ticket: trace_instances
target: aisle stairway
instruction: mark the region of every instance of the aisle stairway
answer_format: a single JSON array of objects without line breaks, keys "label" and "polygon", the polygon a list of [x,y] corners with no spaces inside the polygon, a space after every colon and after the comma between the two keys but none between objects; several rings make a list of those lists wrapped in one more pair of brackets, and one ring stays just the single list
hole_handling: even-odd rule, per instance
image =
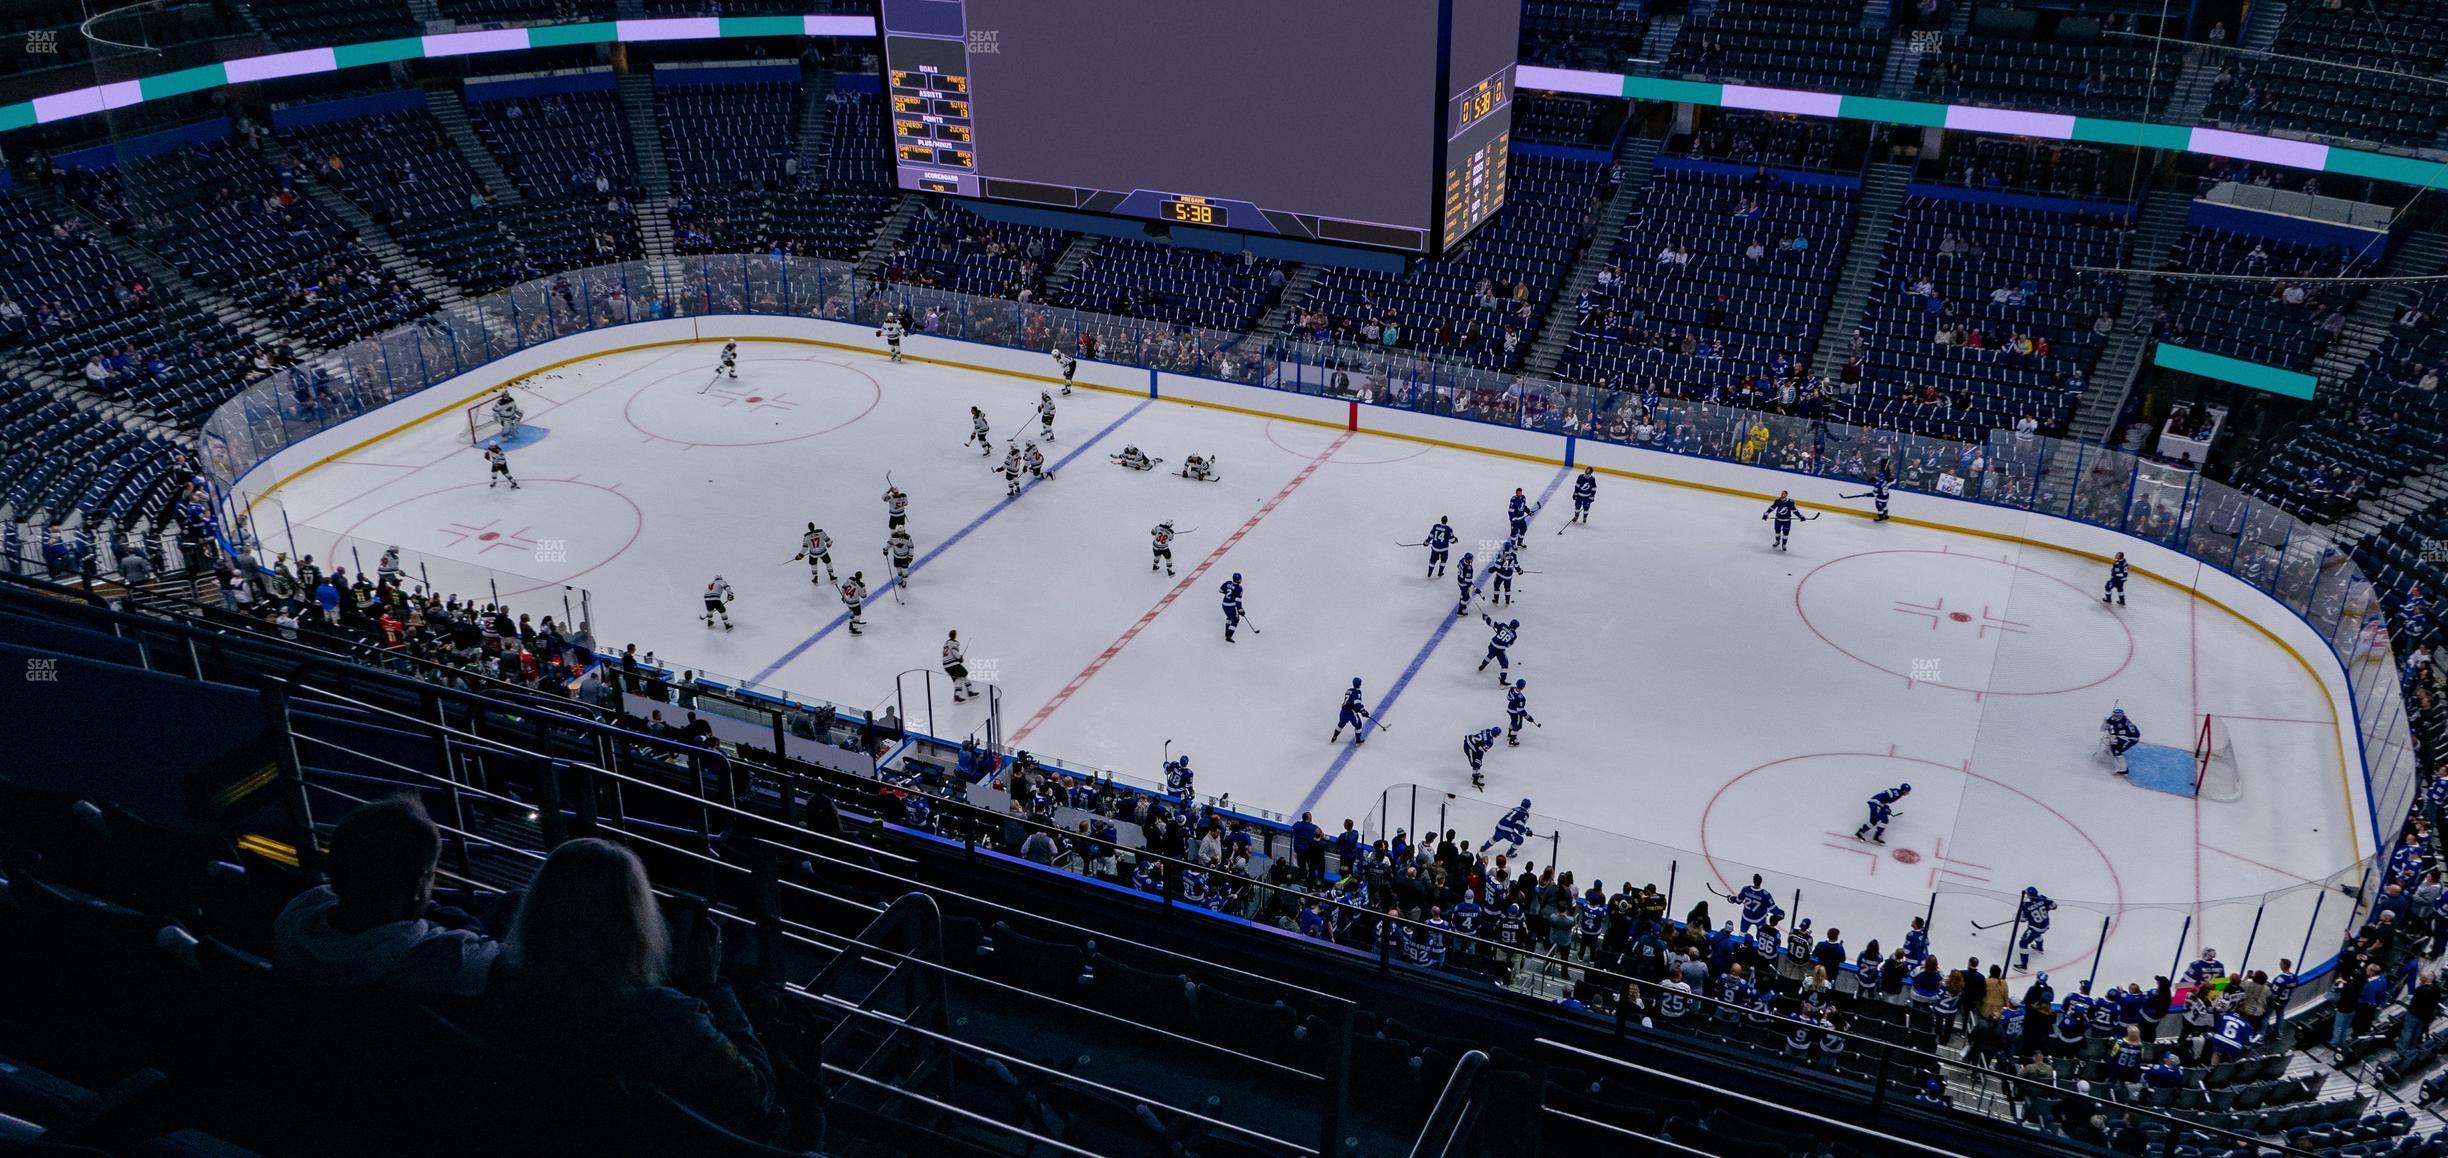
[{"label": "aisle stairway", "polygon": [[1640,204],[1642,191],[1650,180],[1662,142],[1653,138],[1635,138],[1624,141],[1614,169],[1623,176],[1606,202],[1599,209],[1590,244],[1568,274],[1552,298],[1558,307],[1549,311],[1544,324],[1524,360],[1524,374],[1533,377],[1551,376],[1574,336],[1579,319],[1570,305],[1595,285],[1597,274],[1605,265],[1631,211]]},{"label": "aisle stairway", "polygon": [[474,131],[458,85],[449,81],[434,81],[424,87],[425,104],[428,111],[439,124],[472,170],[484,182],[487,198],[497,205],[522,205],[526,199]]},{"label": "aisle stairway", "polygon": [[2145,323],[2156,309],[2158,295],[2146,271],[2156,267],[2183,233],[2193,198],[2182,192],[2158,190],[2147,197],[2129,255],[2125,294],[2111,335],[2089,377],[2089,384],[2065,436],[2071,440],[2097,444],[2106,441],[2143,364],[2151,340]]},{"label": "aisle stairway", "polygon": [[1882,162],[1870,165],[1856,206],[1853,228],[1847,242],[1849,249],[1815,347],[1812,374],[1835,375],[1851,349],[1851,338],[1861,324],[1882,263],[1896,213],[1902,205],[1914,169],[1910,164]]}]

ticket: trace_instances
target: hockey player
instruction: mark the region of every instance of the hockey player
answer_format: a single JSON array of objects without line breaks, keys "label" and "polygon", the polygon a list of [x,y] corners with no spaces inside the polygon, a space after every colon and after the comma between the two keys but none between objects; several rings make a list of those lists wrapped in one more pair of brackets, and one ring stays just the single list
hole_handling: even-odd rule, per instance
[{"label": "hockey player", "polygon": [[1596,495],[1597,485],[1593,467],[1585,466],[1581,474],[1575,478],[1572,493],[1573,514],[1570,523],[1586,524]]},{"label": "hockey player", "polygon": [[1024,444],[1023,455],[1023,464],[1028,474],[1034,478],[1053,479],[1053,474],[1045,468],[1045,458],[1033,440]]},{"label": "hockey player", "polygon": [[1517,488],[1508,504],[1509,538],[1517,542],[1525,540],[1530,519],[1538,510],[1531,504],[1522,488]]},{"label": "hockey player", "polygon": [[2101,725],[2104,749],[2113,761],[2115,774],[2128,775],[2126,753],[2139,743],[2141,733],[2138,727],[2128,719],[2121,707],[2115,707]]},{"label": "hockey player", "polygon": [[2019,969],[2029,968],[2031,954],[2044,951],[2044,941],[2056,903],[2033,886],[2026,886],[2019,903],[2018,918],[2023,927],[2017,945]]},{"label": "hockey player", "polygon": [[951,684],[955,703],[961,703],[980,694],[975,683],[970,677],[965,661],[965,647],[959,640],[956,629],[948,632],[947,640],[942,644],[940,662]]},{"label": "hockey player", "polygon": [[1492,834],[1483,846],[1483,851],[1501,842],[1509,845],[1504,855],[1510,857],[1518,854],[1522,844],[1531,837],[1529,819],[1533,801],[1525,797],[1517,807],[1509,811],[1498,821]]},{"label": "hockey player", "polygon": [[726,341],[720,353],[717,374],[737,379],[736,367],[737,345],[736,341]]},{"label": "hockey player", "polygon": [[1456,565],[1456,576],[1458,591],[1457,603],[1454,613],[1457,617],[1466,614],[1471,596],[1475,574],[1473,554],[1465,551]]},{"label": "hockey player", "polygon": [[1882,844],[1884,830],[1894,817],[1894,807],[1912,792],[1912,786],[1907,782],[1890,789],[1881,790],[1867,801],[1868,819],[1856,830],[1855,837]]},{"label": "hockey player", "polygon": [[1740,907],[1740,934],[1747,937],[1768,924],[1772,916],[1780,918],[1785,914],[1772,895],[1764,886],[1764,876],[1755,873],[1750,884],[1739,890],[1732,898]]},{"label": "hockey player", "polygon": [[1059,392],[1066,397],[1072,393],[1072,388],[1078,362],[1073,356],[1058,347],[1051,351],[1052,356],[1060,370],[1063,382]]},{"label": "hockey player", "polygon": [[830,536],[810,522],[803,537],[801,551],[794,557],[794,561],[804,559],[810,566],[810,583],[819,583],[837,578],[831,565],[830,550],[832,543]]},{"label": "hockey player", "polygon": [[400,562],[400,548],[395,545],[386,548],[378,563],[378,577],[383,586],[398,586],[402,573]]},{"label": "hockey player", "polygon": [[1773,520],[1774,538],[1774,550],[1786,551],[1793,522],[1798,518],[1807,521],[1819,517],[1799,512],[1797,502],[1790,497],[1789,492],[1781,490],[1777,498],[1762,515],[1763,520]]},{"label": "hockey player", "polygon": [[839,593],[850,617],[847,626],[851,635],[861,635],[866,622],[863,617],[863,606],[868,592],[861,572],[855,572],[850,578],[841,582],[839,586]]},{"label": "hockey player", "polygon": [[1490,580],[1489,598],[1491,603],[1500,602],[1509,606],[1511,602],[1513,579],[1521,571],[1515,541],[1507,540],[1487,566]]},{"label": "hockey player", "polygon": [[1338,741],[1343,728],[1349,727],[1355,731],[1355,744],[1365,744],[1366,722],[1372,717],[1364,703],[1361,677],[1354,677],[1341,703],[1337,723],[1329,743]]},{"label": "hockey player", "polygon": [[1126,445],[1120,453],[1108,456],[1110,460],[1127,468],[1142,471],[1149,470],[1158,460],[1151,458],[1134,445]]},{"label": "hockey player", "polygon": [[888,510],[888,530],[900,528],[905,525],[908,496],[888,482],[888,488],[881,498]]},{"label": "hockey player", "polygon": [[505,393],[498,397],[492,407],[494,420],[500,428],[499,437],[508,439],[517,437],[524,416],[521,408],[511,394]]},{"label": "hockey player", "polygon": [[1215,469],[1215,457],[1192,454],[1186,460],[1180,476],[1195,481],[1219,481]]},{"label": "hockey player", "polygon": [[1495,662],[1499,668],[1498,682],[1501,686],[1509,680],[1509,649],[1517,639],[1520,622],[1515,618],[1501,624],[1483,612],[1482,620],[1493,630],[1487,653],[1476,669],[1483,672],[1490,661]]},{"label": "hockey player", "polygon": [[1491,727],[1466,735],[1462,742],[1462,749],[1471,770],[1471,784],[1476,789],[1484,790],[1485,785],[1482,770],[1483,760],[1503,730],[1497,727]]},{"label": "hockey player", "polygon": [[883,338],[887,345],[891,361],[897,364],[904,361],[901,344],[906,331],[897,312],[887,316],[876,332],[876,336]]},{"label": "hockey player", "polygon": [[914,562],[914,541],[906,528],[896,528],[891,533],[883,552],[888,559],[897,585],[906,589],[910,582],[909,574]]},{"label": "hockey player", "polygon": [[490,467],[488,489],[506,480],[513,490],[520,489],[520,485],[510,471],[507,461],[507,455],[498,442],[487,445],[484,456]]},{"label": "hockey player", "polygon": [[1007,482],[1007,497],[1016,497],[1020,492],[1020,480],[1025,472],[1021,452],[1017,445],[1008,446],[1005,460],[999,470]]},{"label": "hockey player", "polygon": [[1528,711],[1526,699],[1526,680],[1516,680],[1507,693],[1507,713],[1509,722],[1506,737],[1508,746],[1519,746],[1518,736],[1524,722],[1543,727]]},{"label": "hockey player", "polygon": [[1873,500],[1875,512],[1874,521],[1879,522],[1889,521],[1889,489],[1894,479],[1894,474],[1887,461],[1882,459],[1868,479],[1870,490],[1855,494],[1844,494],[1839,497],[1850,499],[1867,497]]},{"label": "hockey player", "polygon": [[1224,618],[1224,637],[1227,642],[1233,642],[1235,631],[1243,615],[1243,586],[1242,575],[1236,571],[1219,589],[1222,597],[1222,610]]},{"label": "hockey player", "polygon": [[1427,577],[1435,577],[1445,573],[1448,553],[1456,538],[1456,534],[1447,516],[1440,516],[1438,523],[1432,526],[1425,539],[1425,543],[1430,552]]},{"label": "hockey player", "polygon": [[1151,529],[1152,543],[1152,553],[1151,572],[1161,567],[1168,576],[1174,574],[1171,543],[1175,533],[1172,521],[1168,520]]},{"label": "hockey player", "polygon": [[2124,553],[2119,551],[2111,563],[2109,573],[2104,587],[2102,599],[2104,604],[2113,600],[2117,606],[2125,606],[2125,591],[2129,569],[2129,565]]},{"label": "hockey player", "polygon": [[1168,794],[1177,801],[1185,803],[1191,801],[1194,791],[1194,774],[1191,768],[1189,757],[1185,755],[1166,761],[1163,766],[1165,787]]},{"label": "hockey player", "polygon": [[734,597],[733,589],[717,574],[709,584],[704,593],[704,612],[702,618],[705,625],[711,628],[719,618],[724,629],[729,630],[734,626],[727,616],[727,605]]},{"label": "hockey player", "polygon": [[981,409],[974,406],[969,409],[972,423],[972,433],[964,443],[964,447],[973,442],[981,446],[981,456],[991,456],[991,441],[990,426]]},{"label": "hockey player", "polygon": [[1054,431],[1054,422],[1056,414],[1056,406],[1050,394],[1041,391],[1040,401],[1037,408],[1037,416],[1041,424],[1042,436],[1049,443],[1055,440]]}]

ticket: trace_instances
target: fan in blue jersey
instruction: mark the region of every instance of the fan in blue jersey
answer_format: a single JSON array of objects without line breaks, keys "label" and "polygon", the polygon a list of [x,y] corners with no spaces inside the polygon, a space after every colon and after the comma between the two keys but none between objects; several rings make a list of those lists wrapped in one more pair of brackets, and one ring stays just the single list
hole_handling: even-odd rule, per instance
[{"label": "fan in blue jersey", "polygon": [[1228,643],[1234,641],[1234,633],[1243,616],[1243,584],[1241,574],[1236,572],[1219,589],[1222,599],[1221,607],[1224,617],[1224,637]]},{"label": "fan in blue jersey", "polygon": [[2127,753],[2140,742],[2141,733],[2138,727],[2127,718],[2121,707],[2114,708],[2101,725],[2104,749],[2114,762],[2116,775],[2128,775]]},{"label": "fan in blue jersey", "polygon": [[2112,598],[2117,606],[2125,606],[2125,592],[2129,570],[2129,565],[2124,553],[2119,551],[2111,562],[2109,574],[2103,589],[2102,603],[2109,603]]},{"label": "fan in blue jersey", "polygon": [[2027,886],[2020,901],[2018,915],[2022,930],[2016,947],[2019,955],[2017,969],[2028,968],[2032,953],[2044,951],[2044,941],[2056,903],[2033,886]]},{"label": "fan in blue jersey", "polygon": [[1596,495],[1597,483],[1594,473],[1594,468],[1585,466],[1581,474],[1574,479],[1572,494],[1573,515],[1570,523],[1586,524]]},{"label": "fan in blue jersey", "polygon": [[1465,551],[1456,565],[1455,577],[1457,582],[1457,603],[1454,614],[1460,616],[1466,614],[1471,596],[1475,574],[1474,558],[1472,553]]},{"label": "fan in blue jersey", "polygon": [[1910,783],[1902,783],[1895,787],[1880,791],[1867,801],[1868,819],[1854,834],[1856,839],[1866,839],[1882,844],[1885,829],[1895,816],[1894,807],[1912,792]]},{"label": "fan in blue jersey", "polygon": [[1167,793],[1177,800],[1188,801],[1193,795],[1194,776],[1187,754],[1164,762],[1164,779]]},{"label": "fan in blue jersey", "polygon": [[1462,749],[1471,770],[1471,783],[1474,788],[1483,790],[1485,785],[1481,770],[1484,757],[1502,732],[1501,728],[1491,727],[1466,735],[1462,742]]},{"label": "fan in blue jersey", "polygon": [[1518,542],[1525,539],[1530,520],[1538,508],[1532,505],[1521,488],[1517,488],[1508,505],[1509,537]]},{"label": "fan in blue jersey", "polygon": [[1740,933],[1747,937],[1768,923],[1772,917],[1782,917],[1784,912],[1769,891],[1764,888],[1764,877],[1755,873],[1750,884],[1738,891],[1732,899],[1740,905]]},{"label": "fan in blue jersey", "polygon": [[1355,677],[1345,695],[1341,705],[1337,723],[1329,742],[1337,742],[1343,730],[1348,727],[1355,731],[1355,744],[1365,744],[1365,723],[1371,716],[1363,701],[1362,679]]},{"label": "fan in blue jersey", "polygon": [[1516,680],[1507,693],[1507,713],[1509,721],[1506,736],[1508,746],[1519,746],[1518,736],[1524,722],[1543,727],[1528,711],[1526,700],[1526,680]]},{"label": "fan in blue jersey", "polygon": [[1486,655],[1478,666],[1477,671],[1484,671],[1490,661],[1495,662],[1499,668],[1498,680],[1500,684],[1505,683],[1509,673],[1509,648],[1517,640],[1520,622],[1517,618],[1500,624],[1484,613],[1482,619],[1493,631]]},{"label": "fan in blue jersey", "polygon": [[1516,544],[1509,539],[1500,549],[1488,566],[1490,581],[1489,600],[1510,605],[1514,578],[1521,571]]},{"label": "fan in blue jersey", "polygon": [[1779,551],[1787,551],[1790,532],[1795,520],[1813,521],[1820,516],[1801,513],[1796,502],[1788,492],[1783,490],[1763,514],[1761,519],[1772,521],[1774,536],[1773,548]]},{"label": "fan in blue jersey", "polygon": [[1518,854],[1520,847],[1530,836],[1529,819],[1533,801],[1525,797],[1520,804],[1500,818],[1484,847],[1491,848],[1501,842],[1508,846],[1504,855],[1511,856]]},{"label": "fan in blue jersey", "polygon": [[1449,550],[1455,541],[1456,534],[1449,521],[1449,517],[1441,516],[1438,523],[1432,526],[1425,539],[1425,544],[1430,550],[1427,576],[1432,578],[1445,573]]},{"label": "fan in blue jersey", "polygon": [[1901,947],[1907,961],[1917,968],[1923,960],[1929,956],[1929,939],[1924,918],[1914,917],[1911,923],[1911,927],[1902,939]]}]

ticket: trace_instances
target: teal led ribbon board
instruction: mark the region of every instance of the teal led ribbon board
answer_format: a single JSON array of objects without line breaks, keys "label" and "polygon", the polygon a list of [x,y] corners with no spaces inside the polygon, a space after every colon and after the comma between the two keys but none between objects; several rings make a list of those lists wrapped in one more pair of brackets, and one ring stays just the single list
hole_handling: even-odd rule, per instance
[{"label": "teal led ribbon board", "polygon": [[2308,400],[2314,397],[2317,380],[2314,376],[2287,369],[2187,348],[2163,341],[2156,345],[2153,357],[2154,364],[2167,369],[2195,374],[2284,396]]}]

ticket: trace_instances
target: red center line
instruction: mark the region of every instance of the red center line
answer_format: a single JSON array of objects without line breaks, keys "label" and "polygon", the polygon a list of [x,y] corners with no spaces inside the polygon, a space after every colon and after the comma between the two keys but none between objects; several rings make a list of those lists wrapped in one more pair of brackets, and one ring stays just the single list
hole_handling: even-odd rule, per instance
[{"label": "red center line", "polygon": [[1356,432],[1344,431],[1229,536],[1222,541],[1154,605],[1076,675],[1063,688],[1011,735],[1008,744],[1018,744],[1040,726],[1205,574],[1216,563],[1324,465]]}]

